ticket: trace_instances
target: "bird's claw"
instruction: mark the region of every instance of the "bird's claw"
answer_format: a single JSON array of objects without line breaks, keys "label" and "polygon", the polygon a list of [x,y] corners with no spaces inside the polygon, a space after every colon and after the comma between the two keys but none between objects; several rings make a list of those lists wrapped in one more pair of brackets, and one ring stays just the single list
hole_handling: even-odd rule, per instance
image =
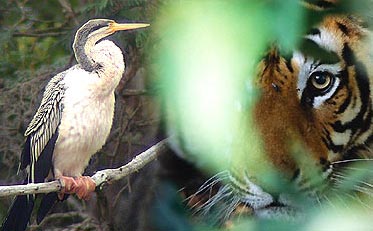
[{"label": "bird's claw", "polygon": [[61,200],[64,198],[64,194],[73,194],[75,193],[78,197],[80,199],[89,200],[91,196],[91,194],[95,189],[96,185],[94,181],[88,176],[82,176],[74,178],[72,177],[61,176],[57,178],[63,182],[63,187],[62,191],[58,194],[59,199]]},{"label": "bird's claw", "polygon": [[82,176],[77,179],[77,182],[79,186],[75,190],[76,195],[81,199],[88,200],[91,198],[91,193],[95,190],[96,186],[95,182],[88,176]]}]

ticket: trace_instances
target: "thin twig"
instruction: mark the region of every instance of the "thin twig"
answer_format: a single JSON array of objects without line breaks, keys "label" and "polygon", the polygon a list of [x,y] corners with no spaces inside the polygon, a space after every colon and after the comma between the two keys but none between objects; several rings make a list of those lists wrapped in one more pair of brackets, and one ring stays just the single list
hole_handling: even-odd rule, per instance
[{"label": "thin twig", "polygon": [[66,34],[66,32],[51,32],[41,33],[25,32],[14,32],[13,35],[15,37],[58,37],[62,35]]},{"label": "thin twig", "polygon": [[[115,169],[107,169],[96,172],[91,178],[96,184],[96,188],[100,188],[104,185],[123,178],[133,173],[138,171],[148,163],[155,159],[158,155],[164,151],[166,147],[167,139],[164,139],[150,148],[138,155],[131,161],[125,165]],[[64,187],[61,181],[56,180],[49,182],[45,183],[41,183],[22,185],[0,186],[0,197],[3,197],[17,195],[36,194],[41,193],[58,192]]]},{"label": "thin twig", "polygon": [[147,90],[130,89],[124,89],[122,95],[125,96],[132,96],[145,95],[149,93]]}]

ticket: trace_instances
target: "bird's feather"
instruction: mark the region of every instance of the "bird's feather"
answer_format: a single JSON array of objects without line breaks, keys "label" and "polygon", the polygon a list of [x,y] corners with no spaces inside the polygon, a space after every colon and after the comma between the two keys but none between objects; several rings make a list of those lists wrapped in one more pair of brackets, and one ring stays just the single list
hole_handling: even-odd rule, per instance
[{"label": "bird's feather", "polygon": [[[31,213],[34,207],[35,195],[22,195],[16,197],[14,201],[2,226],[2,231],[13,230],[24,230],[27,226]],[[39,183],[44,181],[48,174],[51,168],[52,164],[52,156],[54,148],[58,135],[58,128],[47,143],[36,163],[34,164],[35,168],[34,174],[35,183]],[[38,223],[42,220],[57,199],[57,194],[53,193],[56,195],[51,196],[50,194],[44,195],[38,211]],[[25,179],[24,184],[30,183],[29,182],[30,177]],[[26,141],[25,149],[29,148]]]},{"label": "bird's feather", "polygon": [[[41,204],[40,202],[40,207],[38,208],[37,217],[37,223],[40,224],[40,223],[48,213],[49,211],[58,200],[58,196],[56,192],[52,192],[44,195],[40,195],[42,196]],[[68,195],[69,194],[65,194],[63,200],[67,199]]]},{"label": "bird's feather", "polygon": [[[24,169],[28,165],[30,165],[29,178],[29,182],[37,182],[35,178],[38,160],[49,142],[56,132],[59,124],[60,124],[63,107],[62,100],[64,96],[65,88],[62,81],[66,72],[62,72],[51,79],[51,80],[46,87],[41,103],[36,113],[25,132],[25,136],[28,137],[22,154],[21,169]],[[53,149],[47,152],[53,152]],[[42,168],[48,167],[44,165]],[[51,161],[49,165],[51,166]]]},{"label": "bird's feather", "polygon": [[[64,77],[65,73],[63,72],[53,77],[46,87],[41,104],[27,129],[25,133],[27,137],[21,157],[20,169],[24,169],[28,166],[30,166],[27,179],[26,177],[24,184],[31,183],[39,183],[44,182],[52,167],[52,158],[54,149],[58,136],[58,125],[60,124],[63,107],[62,100],[63,99],[65,90],[62,81]],[[2,231],[11,230],[25,230],[34,206],[35,195],[22,195],[16,197],[1,228]],[[44,217],[54,203],[55,202],[50,200],[56,197],[48,197],[47,204],[43,207],[41,204],[42,212],[41,210],[42,216],[38,216],[39,222]]]},{"label": "bird's feather", "polygon": [[17,196],[13,202],[11,207],[9,211],[8,210],[8,215],[2,226],[1,230],[4,231],[22,231],[26,229],[27,225],[33,209],[34,204],[34,200],[32,196],[28,195],[20,195],[22,196]]},{"label": "bird's feather", "polygon": [[26,139],[21,156],[21,160],[20,164],[19,169],[25,169],[29,164],[30,166],[31,159],[30,144],[31,136],[28,136]]}]

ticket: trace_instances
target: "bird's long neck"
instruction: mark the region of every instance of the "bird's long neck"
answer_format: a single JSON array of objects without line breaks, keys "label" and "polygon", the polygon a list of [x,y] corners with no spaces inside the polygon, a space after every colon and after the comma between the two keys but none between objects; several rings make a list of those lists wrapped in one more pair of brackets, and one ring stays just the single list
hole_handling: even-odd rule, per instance
[{"label": "bird's long neck", "polygon": [[91,56],[91,51],[92,49],[95,45],[97,41],[106,36],[100,36],[100,34],[92,35],[89,34],[89,31],[83,30],[85,31],[78,30],[78,31],[73,44],[73,48],[77,62],[80,64],[83,69],[89,72],[92,72],[97,66],[95,62]]}]

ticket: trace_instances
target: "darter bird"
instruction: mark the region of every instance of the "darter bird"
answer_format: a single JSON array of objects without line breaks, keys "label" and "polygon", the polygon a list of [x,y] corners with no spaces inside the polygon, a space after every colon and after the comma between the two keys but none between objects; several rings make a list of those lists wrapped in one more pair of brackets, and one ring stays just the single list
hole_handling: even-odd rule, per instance
[{"label": "darter bird", "polygon": [[[125,66],[121,50],[113,42],[108,40],[98,41],[118,31],[134,29],[150,26],[149,24],[135,23],[120,24],[108,19],[94,19],[85,23],[77,32],[74,39],[73,48],[78,64],[65,71],[55,75],[47,85],[39,108],[25,131],[26,141],[21,157],[20,169],[28,168],[28,176],[23,183],[40,183],[52,178],[61,180],[65,186],[61,194],[53,193],[41,195],[42,199],[37,214],[37,223],[41,221],[56,201],[64,199],[66,194],[76,193],[79,198],[88,199],[90,194],[95,188],[95,184],[90,177],[82,175],[92,155],[102,148],[109,134],[112,124],[114,113],[114,91],[122,76]],[[2,226],[2,230],[12,231],[25,230],[33,209],[36,195],[23,195],[16,197]]]}]

